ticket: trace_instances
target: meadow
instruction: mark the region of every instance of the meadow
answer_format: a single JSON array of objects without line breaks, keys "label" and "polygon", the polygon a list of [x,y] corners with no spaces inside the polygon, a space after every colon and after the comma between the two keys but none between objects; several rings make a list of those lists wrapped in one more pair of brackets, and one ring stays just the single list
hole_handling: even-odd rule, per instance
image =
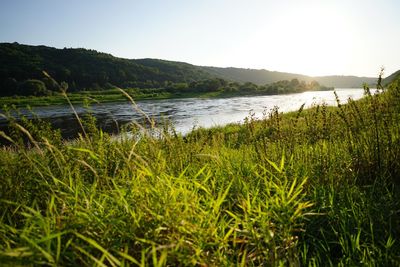
[{"label": "meadow", "polygon": [[154,130],[154,122],[143,113],[143,122],[126,126],[116,138],[97,129],[94,117],[89,116],[78,118],[81,124],[81,138],[66,142],[57,131],[44,122],[27,120],[17,121],[9,116],[11,131],[0,136],[10,144],[0,149],[0,265],[7,266],[43,265],[56,266],[322,266],[400,266],[400,80],[384,88],[379,85],[380,93],[373,96],[366,86],[364,99],[335,107],[322,105],[282,115],[277,109],[266,111],[263,120],[257,120],[250,114],[243,125],[234,124],[208,129],[196,129],[184,136],[176,133],[171,125],[165,124],[162,129]]}]

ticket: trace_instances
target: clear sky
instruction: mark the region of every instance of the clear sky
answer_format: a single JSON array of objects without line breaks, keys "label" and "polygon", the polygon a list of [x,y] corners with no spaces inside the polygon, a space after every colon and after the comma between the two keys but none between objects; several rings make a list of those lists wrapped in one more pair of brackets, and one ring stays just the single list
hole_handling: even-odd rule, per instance
[{"label": "clear sky", "polygon": [[265,69],[313,75],[343,75],[376,76],[381,66],[385,67],[387,76],[400,68],[400,1],[395,0],[213,0],[39,0],[0,0],[0,42],[16,42],[33,45],[45,45],[59,48],[68,47],[82,47],[108,53],[118,57],[131,58],[157,58],[187,62],[198,65]]}]

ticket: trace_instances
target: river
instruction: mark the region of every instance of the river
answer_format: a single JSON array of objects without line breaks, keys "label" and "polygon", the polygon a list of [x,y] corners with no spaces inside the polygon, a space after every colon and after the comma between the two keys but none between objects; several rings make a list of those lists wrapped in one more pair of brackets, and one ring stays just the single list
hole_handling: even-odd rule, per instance
[{"label": "river", "polygon": [[[304,102],[306,108],[316,104],[336,105],[336,99],[333,91],[313,91],[293,94],[261,96],[254,96],[204,99],[196,98],[153,100],[145,100],[137,102],[137,107],[150,117],[159,122],[167,120],[173,124],[176,131],[183,134],[188,132],[195,127],[209,127],[231,123],[242,122],[250,113],[259,118],[263,117],[263,112],[268,112],[275,106],[279,107],[279,112],[286,112],[298,110]],[[90,106],[90,111],[97,119],[99,125],[104,130],[108,132],[116,133],[118,129],[117,125],[122,125],[134,121],[139,121],[143,118],[143,114],[133,107],[131,103],[107,103],[103,104],[95,104]],[[70,106],[50,106],[48,107],[34,107],[33,112],[39,117],[50,121],[56,128],[60,128],[66,138],[75,136],[79,128]],[[336,91],[341,103],[346,103],[349,97],[355,100],[362,98],[364,94],[363,89],[336,89]],[[89,110],[80,105],[75,105],[76,112],[81,115]],[[0,117],[0,128],[4,128],[6,121]],[[29,117],[33,116],[30,112],[22,109],[22,113]]]}]

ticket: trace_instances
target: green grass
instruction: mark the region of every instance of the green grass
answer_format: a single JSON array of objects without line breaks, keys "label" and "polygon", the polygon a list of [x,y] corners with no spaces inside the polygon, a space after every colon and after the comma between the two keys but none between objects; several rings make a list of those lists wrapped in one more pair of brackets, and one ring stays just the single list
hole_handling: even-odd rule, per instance
[{"label": "green grass", "polygon": [[19,123],[11,120],[10,125],[13,130],[3,137],[14,145],[2,148],[0,155],[0,265],[101,266],[254,266],[398,266],[400,262],[400,211],[400,82],[395,82],[385,92],[376,96],[367,95],[364,99],[334,108],[323,105],[283,115],[274,110],[258,121],[250,116],[243,125],[231,125],[209,129],[197,129],[185,136],[175,134],[173,128],[167,125],[157,135],[139,125],[130,126],[134,139],[128,133],[114,138],[98,130],[92,118],[82,120],[85,133],[77,140],[66,142],[61,139],[60,134],[45,124],[25,120]]}]

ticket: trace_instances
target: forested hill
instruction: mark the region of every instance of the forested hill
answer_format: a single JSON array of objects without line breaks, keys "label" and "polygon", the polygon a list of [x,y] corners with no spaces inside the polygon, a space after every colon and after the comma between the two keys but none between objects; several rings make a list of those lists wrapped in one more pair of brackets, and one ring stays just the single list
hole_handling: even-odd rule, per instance
[{"label": "forested hill", "polygon": [[387,85],[400,78],[400,70],[399,70],[395,72],[384,79],[383,84],[386,85]]},{"label": "forested hill", "polygon": [[250,69],[236,68],[203,67],[208,72],[221,78],[238,82],[251,82],[260,85],[268,84],[279,81],[295,79],[302,80],[307,82],[316,81],[319,83],[329,87],[346,88],[359,88],[365,83],[372,85],[376,83],[377,79],[378,78],[350,76],[319,76],[313,77],[305,75],[299,74],[280,72],[275,71]]},{"label": "forested hill", "polygon": [[66,81],[69,85],[69,90],[74,91],[86,89],[102,89],[113,86],[124,87],[146,87],[150,88],[157,87],[161,84],[167,81],[176,82],[186,82],[214,78],[211,74],[198,67],[184,63],[156,60],[132,60],[113,57],[112,55],[98,52],[93,50],[81,49],[59,49],[43,46],[34,46],[22,45],[15,43],[2,43],[0,46],[0,78],[1,94],[4,95],[6,90],[10,91],[14,91],[16,85],[24,80],[33,79],[43,80],[48,88],[49,85],[42,72],[45,71],[53,78],[58,81]]},{"label": "forested hill", "polygon": [[243,83],[247,82],[251,82],[260,85],[268,84],[279,81],[286,80],[290,80],[295,79],[307,81],[316,80],[311,77],[305,75],[289,73],[273,71],[252,69],[236,68],[231,67],[227,68],[209,67],[202,67],[207,71],[212,74],[227,80],[230,80]]},{"label": "forested hill", "polygon": [[70,48],[59,49],[43,46],[32,46],[15,43],[0,43],[0,96],[9,95],[17,95],[26,90],[36,81],[35,88],[42,86],[48,90],[53,90],[54,85],[52,80],[43,75],[44,70],[57,81],[66,81],[69,86],[69,91],[76,91],[92,89],[98,90],[111,88],[115,86],[125,88],[160,88],[172,83],[184,83],[188,84],[194,81],[208,80],[218,78],[233,82],[249,82],[259,85],[263,85],[285,80],[299,79],[308,82],[315,80],[324,86],[341,87],[359,87],[364,83],[374,83],[377,79],[345,76],[311,77],[303,75],[263,70],[232,68],[221,68],[197,66],[186,63],[169,61],[157,59],[128,59],[118,58],[108,54],[81,48],[74,49]]}]

